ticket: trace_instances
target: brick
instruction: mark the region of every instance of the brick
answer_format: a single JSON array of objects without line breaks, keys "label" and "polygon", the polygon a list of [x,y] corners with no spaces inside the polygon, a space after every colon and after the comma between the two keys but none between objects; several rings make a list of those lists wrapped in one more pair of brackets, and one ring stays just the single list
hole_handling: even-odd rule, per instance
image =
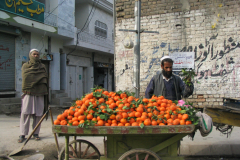
[{"label": "brick", "polygon": [[205,102],[207,100],[205,99],[196,99],[196,102]]}]

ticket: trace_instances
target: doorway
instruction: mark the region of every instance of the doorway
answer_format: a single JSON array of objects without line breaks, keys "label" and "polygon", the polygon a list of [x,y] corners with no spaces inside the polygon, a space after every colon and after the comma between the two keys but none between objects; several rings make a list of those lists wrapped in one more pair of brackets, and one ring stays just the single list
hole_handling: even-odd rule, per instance
[{"label": "doorway", "polygon": [[107,90],[108,90],[108,68],[95,68],[94,75],[94,85],[103,87],[104,88]]}]

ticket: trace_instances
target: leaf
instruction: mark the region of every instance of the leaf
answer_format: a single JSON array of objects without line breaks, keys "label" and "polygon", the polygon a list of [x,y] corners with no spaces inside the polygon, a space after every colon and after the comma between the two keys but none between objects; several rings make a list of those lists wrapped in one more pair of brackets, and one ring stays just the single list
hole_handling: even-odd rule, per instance
[{"label": "leaf", "polygon": [[107,112],[111,112],[113,110],[109,108],[106,109]]},{"label": "leaf", "polygon": [[186,110],[181,110],[180,112],[181,114],[185,114],[186,112]]},{"label": "leaf", "polygon": [[141,130],[144,126],[144,124],[142,122],[140,125]]},{"label": "leaf", "polygon": [[126,106],[124,106],[123,109],[127,109],[125,110],[130,109]]},{"label": "leaf", "polygon": [[198,125],[198,122],[195,122],[192,124],[197,125]]},{"label": "leaf", "polygon": [[105,119],[107,117],[104,115],[100,115],[100,119]]}]

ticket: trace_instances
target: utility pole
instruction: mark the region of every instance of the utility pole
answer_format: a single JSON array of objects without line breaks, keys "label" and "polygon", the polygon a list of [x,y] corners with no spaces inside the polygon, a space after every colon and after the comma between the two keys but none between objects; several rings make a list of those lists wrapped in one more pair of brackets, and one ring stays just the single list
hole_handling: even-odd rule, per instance
[{"label": "utility pole", "polygon": [[139,97],[140,85],[140,33],[141,25],[140,27],[141,10],[141,0],[136,0],[135,3],[135,13],[134,11],[135,17],[135,27],[136,33],[135,38],[134,55],[134,60],[133,64],[134,64],[133,70],[134,70],[133,84],[135,92],[135,96],[138,98]]},{"label": "utility pole", "polygon": [[133,70],[134,70],[133,82],[133,86],[135,91],[135,97],[139,98],[140,86],[140,35],[142,32],[147,33],[158,33],[160,32],[152,31],[147,31],[141,30],[141,22],[140,24],[141,18],[141,0],[135,0],[135,9],[134,13],[135,17],[135,30],[121,29],[119,29],[119,31],[134,32],[136,33],[135,39],[134,52]]}]

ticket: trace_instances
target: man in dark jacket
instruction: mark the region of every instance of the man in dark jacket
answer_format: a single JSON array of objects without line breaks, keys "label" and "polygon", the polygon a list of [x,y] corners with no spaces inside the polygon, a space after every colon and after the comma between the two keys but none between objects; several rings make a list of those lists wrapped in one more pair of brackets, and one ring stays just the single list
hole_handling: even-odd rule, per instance
[{"label": "man in dark jacket", "polygon": [[172,72],[173,60],[168,56],[164,56],[166,57],[161,58],[161,63],[162,73],[159,74],[154,76],[151,80],[145,92],[145,97],[147,98],[151,98],[153,94],[154,95],[158,96],[163,95],[166,99],[173,100],[181,100],[182,98],[186,98],[192,95],[194,87],[192,83],[190,86],[189,86],[184,83],[180,77],[172,74]]}]

